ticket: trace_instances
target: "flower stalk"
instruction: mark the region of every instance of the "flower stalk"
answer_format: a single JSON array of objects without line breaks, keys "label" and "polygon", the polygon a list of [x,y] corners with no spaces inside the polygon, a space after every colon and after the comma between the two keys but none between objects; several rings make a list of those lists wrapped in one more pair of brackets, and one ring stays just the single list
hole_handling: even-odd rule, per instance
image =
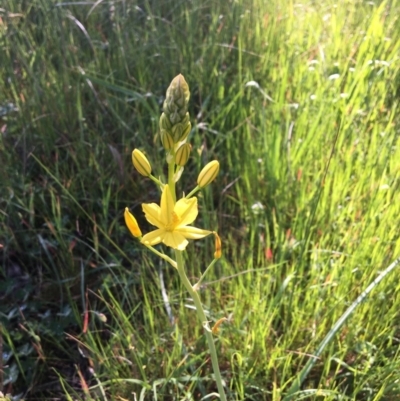
[{"label": "flower stalk", "polygon": [[217,386],[221,401],[226,401],[226,397],[224,389],[222,377],[220,372],[217,354],[215,346],[213,334],[204,311],[199,295],[195,288],[191,284],[185,273],[184,264],[182,254],[183,253],[175,249],[175,254],[177,265],[177,270],[183,284],[189,293],[192,298],[195,305],[196,311],[199,319],[202,324],[207,341],[210,353],[212,364],[213,369]]},{"label": "flower stalk", "polygon": [[[161,143],[165,149],[168,168],[167,183],[163,183],[152,175],[152,167],[144,153],[137,149],[132,152],[132,161],[135,168],[141,175],[152,180],[160,187],[162,192],[160,204],[152,203],[143,203],[142,208],[146,219],[155,229],[143,235],[136,219],[127,207],[124,214],[126,224],[131,234],[150,250],[158,256],[176,268],[184,286],[192,298],[206,337],[210,353],[215,380],[218,388],[220,400],[225,401],[224,383],[220,372],[218,360],[213,334],[218,332],[218,326],[227,318],[221,318],[211,330],[209,325],[198,292],[204,277],[222,255],[220,237],[216,232],[195,227],[191,225],[195,220],[198,214],[198,204],[197,199],[194,195],[214,181],[218,174],[220,166],[217,160],[212,161],[203,168],[198,176],[197,185],[187,196],[177,199],[176,192],[176,184],[179,180],[189,159],[191,151],[191,145],[187,142],[191,129],[190,117],[188,111],[188,103],[190,96],[189,87],[183,76],[180,74],[172,80],[167,92],[162,114],[159,121]],[[215,250],[212,261],[196,284],[192,285],[185,272],[183,254],[190,240],[198,240],[211,234],[215,237]],[[153,247],[161,243],[174,250],[175,260]]]}]

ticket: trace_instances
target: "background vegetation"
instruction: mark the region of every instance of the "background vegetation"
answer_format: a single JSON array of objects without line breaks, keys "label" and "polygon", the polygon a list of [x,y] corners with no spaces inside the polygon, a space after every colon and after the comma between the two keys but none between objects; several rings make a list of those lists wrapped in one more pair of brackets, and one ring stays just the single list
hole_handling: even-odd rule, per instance
[{"label": "background vegetation", "polygon": [[[0,368],[0,390],[18,400],[72,400],[201,399],[214,390],[211,368],[193,308],[172,268],[161,263],[133,240],[123,223],[122,213],[126,205],[141,217],[141,201],[156,201],[159,196],[150,180],[139,179],[129,160],[134,147],[145,150],[158,175],[163,175],[163,152],[158,136],[158,120],[165,91],[173,77],[182,72],[190,86],[193,156],[186,169],[182,189],[191,188],[200,167],[216,157],[222,165],[216,184],[204,193],[198,226],[217,229],[222,237],[225,256],[210,275],[201,295],[212,322],[228,316],[217,340],[221,367],[230,400],[279,400],[339,317],[376,276],[400,255],[399,229],[400,151],[399,99],[400,93],[400,5],[399,1],[327,0],[296,3],[289,0],[91,1],[3,0],[0,10],[0,253],[0,328],[3,359]],[[400,302],[398,273],[395,269],[356,310],[319,358],[295,399],[328,400],[398,400],[400,396],[399,369]],[[198,278],[213,252],[212,239],[189,245],[190,275]],[[138,220],[147,231],[143,217]]]}]

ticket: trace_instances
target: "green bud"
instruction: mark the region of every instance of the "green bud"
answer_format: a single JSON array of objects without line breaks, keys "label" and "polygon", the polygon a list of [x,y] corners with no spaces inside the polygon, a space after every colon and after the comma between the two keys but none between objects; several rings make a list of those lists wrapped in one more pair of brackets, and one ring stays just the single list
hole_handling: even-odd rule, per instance
[{"label": "green bud", "polygon": [[138,149],[134,149],[132,153],[132,158],[133,164],[136,170],[142,175],[147,177],[150,176],[152,170],[149,162],[145,155],[139,150]]},{"label": "green bud", "polygon": [[198,187],[203,188],[211,183],[215,179],[218,174],[219,170],[219,162],[215,160],[210,162],[202,169],[202,170],[199,175],[197,181]]},{"label": "green bud", "polygon": [[190,116],[188,112],[187,111],[185,115],[182,119],[181,123],[184,127],[190,120]]},{"label": "green bud", "polygon": [[173,139],[173,142],[176,143],[184,141],[187,137],[191,130],[191,123],[189,122],[184,123],[186,124],[180,123],[176,123],[178,124],[173,125],[171,130],[167,131],[170,132]]},{"label": "green bud", "polygon": [[187,162],[189,158],[191,150],[191,145],[187,143],[181,145],[176,152],[175,157],[175,163],[179,166],[184,166]]},{"label": "green bud", "polygon": [[183,76],[180,74],[172,80],[170,85],[167,90],[166,97],[163,106],[163,110],[172,125],[182,122],[186,115],[190,94],[188,85]]},{"label": "green bud", "polygon": [[183,128],[181,124],[179,122],[172,127],[172,135],[175,143],[179,142],[181,137]]},{"label": "green bud", "polygon": [[160,119],[159,123],[160,129],[171,130],[172,126],[168,118],[165,113],[162,113]]},{"label": "green bud", "polygon": [[188,123],[187,123],[185,127],[182,131],[181,137],[179,139],[180,142],[185,140],[189,134],[190,132],[192,127],[190,122]]},{"label": "green bud", "polygon": [[160,132],[161,140],[161,141],[165,150],[169,150],[173,148],[174,146],[174,141],[172,136],[167,130],[163,129],[161,129],[161,134]]}]

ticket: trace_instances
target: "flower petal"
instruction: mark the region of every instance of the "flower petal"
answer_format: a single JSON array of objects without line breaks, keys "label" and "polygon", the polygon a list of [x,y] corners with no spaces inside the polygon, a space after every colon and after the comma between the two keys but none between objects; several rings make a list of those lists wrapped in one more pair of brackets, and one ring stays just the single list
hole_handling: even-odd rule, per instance
[{"label": "flower petal", "polygon": [[164,238],[163,239],[163,243],[166,245],[179,250],[184,250],[188,244],[188,242],[185,238],[185,236],[175,231],[173,232],[165,232]]},{"label": "flower petal", "polygon": [[157,229],[148,233],[142,237],[141,242],[142,243],[146,245],[154,245],[158,244],[164,240],[165,232],[165,230],[161,229]]},{"label": "flower petal", "polygon": [[177,201],[174,209],[175,213],[179,216],[179,223],[176,227],[181,227],[192,223],[196,218],[198,214],[197,200],[196,196],[189,199],[183,198]]},{"label": "flower petal", "polygon": [[185,238],[190,239],[199,239],[209,235],[213,233],[212,231],[200,229],[192,226],[184,226],[186,227],[175,228],[174,233],[183,235]]},{"label": "flower petal", "polygon": [[172,195],[169,185],[165,185],[162,193],[160,207],[161,205],[161,216],[162,220],[167,224],[164,225],[169,225],[169,226],[173,224],[173,213],[175,204]]},{"label": "flower petal", "polygon": [[130,212],[128,208],[126,206],[125,210],[124,215],[125,222],[132,235],[136,237],[141,237],[142,235],[141,231],[137,222],[135,218]]},{"label": "flower petal", "polygon": [[217,259],[221,258],[222,254],[222,249],[221,251],[222,245],[221,240],[217,232],[213,232],[213,233],[215,237],[215,249],[214,258]]},{"label": "flower petal", "polygon": [[143,203],[142,206],[146,218],[149,223],[159,228],[164,228],[165,226],[162,215],[160,206],[154,203],[150,203],[150,204]]}]

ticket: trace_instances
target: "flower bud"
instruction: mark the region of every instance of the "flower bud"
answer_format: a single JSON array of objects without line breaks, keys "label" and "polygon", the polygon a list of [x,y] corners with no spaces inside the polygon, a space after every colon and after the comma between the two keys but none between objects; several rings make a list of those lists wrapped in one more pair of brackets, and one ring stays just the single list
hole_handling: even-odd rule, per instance
[{"label": "flower bud", "polygon": [[176,152],[175,157],[175,163],[179,166],[184,166],[187,162],[189,158],[191,150],[191,145],[187,143],[181,145]]},{"label": "flower bud", "polygon": [[187,111],[185,115],[182,119],[181,124],[184,126],[186,126],[187,122],[188,124],[190,120],[190,116],[188,112]]},{"label": "flower bud", "polygon": [[213,232],[213,233],[215,237],[215,249],[214,258],[217,259],[221,258],[222,254],[222,247],[221,240],[219,236],[216,232]]},{"label": "flower bud", "polygon": [[166,97],[163,106],[163,110],[165,114],[168,118],[170,123],[174,125],[180,122],[185,118],[187,111],[188,104],[190,96],[189,88],[187,83],[182,75],[180,74],[174,78],[171,83],[167,90]]},{"label": "flower bud", "polygon": [[132,153],[132,158],[133,164],[136,170],[142,175],[147,177],[150,176],[152,170],[149,162],[145,155],[139,150],[138,149],[134,149]]},{"label": "flower bud", "polygon": [[182,131],[182,133],[179,139],[179,142],[184,141],[186,139],[190,132],[192,127],[191,126],[191,122],[187,123],[185,127]]},{"label": "flower bud", "polygon": [[165,113],[162,113],[160,119],[159,123],[160,129],[170,130],[172,127],[172,126]]},{"label": "flower bud", "polygon": [[165,131],[169,132],[172,137],[175,144],[181,142],[185,140],[189,134],[191,130],[191,124],[188,119],[184,118],[186,119],[184,120],[188,120],[183,123],[178,123],[174,124],[170,130],[166,130],[162,128],[161,131],[165,130]]},{"label": "flower bud", "polygon": [[202,169],[202,170],[199,175],[197,181],[198,187],[203,188],[211,183],[215,179],[218,174],[219,170],[219,162],[215,160],[210,162]]},{"label": "flower bud", "polygon": [[161,137],[161,141],[165,150],[169,150],[173,148],[174,146],[174,141],[172,135],[167,130],[163,129],[161,129],[161,134],[160,132]]},{"label": "flower bud", "polygon": [[182,134],[183,129],[182,124],[178,123],[173,126],[171,132],[172,130],[172,135],[175,143],[178,143]]},{"label": "flower bud", "polygon": [[142,236],[142,233],[134,216],[130,213],[128,208],[126,206],[124,214],[125,222],[129,230],[133,236],[138,238]]}]

